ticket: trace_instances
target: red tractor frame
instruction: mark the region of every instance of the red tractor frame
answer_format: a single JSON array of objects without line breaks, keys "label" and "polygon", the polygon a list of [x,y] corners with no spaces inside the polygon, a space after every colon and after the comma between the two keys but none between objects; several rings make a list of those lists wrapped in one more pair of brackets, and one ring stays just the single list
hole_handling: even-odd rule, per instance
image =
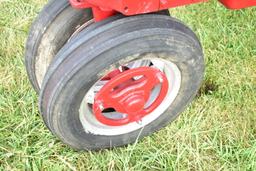
[{"label": "red tractor frame", "polygon": [[[95,21],[100,21],[113,15],[117,12],[121,13],[125,15],[135,15],[148,13],[155,12],[163,10],[174,7],[202,2],[206,2],[208,0],[139,0],[141,1],[135,0],[70,0],[70,2],[74,8],[92,8],[94,16]],[[247,7],[256,5],[256,1],[254,0],[218,0],[222,3],[228,8],[233,9],[239,9]]]}]

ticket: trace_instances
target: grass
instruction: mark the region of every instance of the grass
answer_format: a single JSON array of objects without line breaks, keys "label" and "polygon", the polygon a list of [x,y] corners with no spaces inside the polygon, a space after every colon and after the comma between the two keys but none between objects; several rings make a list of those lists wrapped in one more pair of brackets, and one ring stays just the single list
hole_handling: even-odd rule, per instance
[{"label": "grass", "polygon": [[212,2],[173,9],[171,11],[172,15],[187,23],[198,35],[204,48],[207,69],[204,83],[200,92],[189,108],[174,122],[167,127],[135,144],[112,150],[105,150],[97,152],[77,152],[64,145],[50,133],[44,125],[39,113],[37,105],[37,96],[30,85],[24,67],[24,44],[32,21],[47,0],[0,0],[0,119],[0,170],[208,170],[246,170],[251,171],[256,170],[256,67],[256,7],[232,12],[216,2]]}]

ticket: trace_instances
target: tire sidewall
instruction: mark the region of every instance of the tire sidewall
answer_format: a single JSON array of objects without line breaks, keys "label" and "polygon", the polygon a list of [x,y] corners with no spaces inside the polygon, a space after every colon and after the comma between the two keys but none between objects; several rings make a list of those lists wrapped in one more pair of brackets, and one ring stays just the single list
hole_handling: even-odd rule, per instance
[{"label": "tire sidewall", "polygon": [[[47,64],[46,69],[49,66],[50,62],[61,48],[67,41],[71,34],[75,31],[76,27],[82,24],[92,17],[91,10],[76,10],[72,8],[68,0],[52,0],[47,3],[33,23],[30,30],[26,44],[25,61],[26,68],[29,79],[33,87],[38,94],[41,86],[38,81],[36,70],[40,67],[38,62],[41,58],[45,58],[50,59]],[[65,22],[65,24],[61,26],[59,24]]]},{"label": "tire sidewall", "polygon": [[[94,149],[107,148],[117,146],[121,146],[133,142],[137,139],[141,138],[165,126],[168,122],[173,121],[194,97],[200,85],[203,75],[203,56],[196,46],[185,47],[183,42],[190,42],[187,38],[174,31],[169,39],[164,36],[155,36],[142,38],[124,43],[120,41],[120,45],[113,48],[99,55],[95,55],[93,59],[84,64],[79,66],[79,70],[71,72],[67,75],[67,79],[62,82],[62,86],[57,87],[54,94],[50,100],[49,104],[51,104],[48,108],[47,113],[50,113],[52,122],[51,126],[61,139],[66,143],[77,149]],[[165,59],[176,64],[181,71],[182,79],[180,90],[177,97],[168,109],[157,119],[143,128],[129,133],[116,136],[112,136],[96,135],[89,132],[85,132],[81,123],[79,115],[79,108],[84,96],[91,86],[107,72],[112,68],[117,66],[137,59],[142,59],[137,54],[143,54],[147,52],[156,53],[169,53]],[[83,51],[75,54],[82,58],[88,58]],[[178,36],[181,40],[176,40]]]}]

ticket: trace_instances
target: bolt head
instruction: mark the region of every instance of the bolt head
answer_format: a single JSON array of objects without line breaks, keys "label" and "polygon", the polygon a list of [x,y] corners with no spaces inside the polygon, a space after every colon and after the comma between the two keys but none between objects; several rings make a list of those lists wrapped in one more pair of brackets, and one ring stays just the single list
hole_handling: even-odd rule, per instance
[{"label": "bolt head", "polygon": [[99,103],[98,105],[100,110],[103,111],[105,109],[102,103]]},{"label": "bolt head", "polygon": [[162,83],[164,82],[163,76],[160,72],[158,75],[157,73],[157,78],[161,84]]},{"label": "bolt head", "polygon": [[142,125],[142,119],[139,120],[135,122],[137,122],[137,124]]}]

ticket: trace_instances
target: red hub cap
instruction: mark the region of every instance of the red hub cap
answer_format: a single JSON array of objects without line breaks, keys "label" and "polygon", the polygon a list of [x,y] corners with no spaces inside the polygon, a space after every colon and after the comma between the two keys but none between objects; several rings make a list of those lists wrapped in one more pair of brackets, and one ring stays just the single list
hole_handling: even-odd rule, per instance
[{"label": "red hub cap", "polygon": [[[164,73],[159,70],[155,68],[147,67],[139,67],[141,68],[130,69],[123,72],[116,72],[116,75],[111,77],[110,81],[102,87],[100,91],[96,94],[95,99],[93,106],[93,110],[96,117],[100,122],[106,125],[113,126],[119,126],[127,124],[132,122],[136,122],[140,121],[143,117],[149,114],[159,106],[164,99],[167,94],[168,90],[168,81]],[[106,117],[103,113],[103,109],[108,109],[110,108],[115,109],[116,112],[123,114],[121,119],[114,119]],[[152,103],[148,104],[152,90],[152,89],[158,85],[161,85],[161,89],[157,97]]]}]

